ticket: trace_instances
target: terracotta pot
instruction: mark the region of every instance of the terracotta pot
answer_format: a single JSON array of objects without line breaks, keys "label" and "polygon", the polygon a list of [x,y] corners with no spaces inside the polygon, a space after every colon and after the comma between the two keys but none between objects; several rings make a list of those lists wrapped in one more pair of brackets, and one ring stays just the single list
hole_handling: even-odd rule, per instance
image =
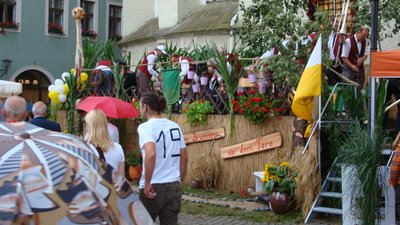
[{"label": "terracotta pot", "polygon": [[285,192],[272,192],[270,200],[270,207],[272,211],[276,214],[282,215],[287,213],[293,210],[294,208],[294,198],[289,193]]},{"label": "terracotta pot", "polygon": [[140,180],[142,171],[142,166],[140,165],[136,166],[129,166],[129,176],[131,179],[132,180]]}]

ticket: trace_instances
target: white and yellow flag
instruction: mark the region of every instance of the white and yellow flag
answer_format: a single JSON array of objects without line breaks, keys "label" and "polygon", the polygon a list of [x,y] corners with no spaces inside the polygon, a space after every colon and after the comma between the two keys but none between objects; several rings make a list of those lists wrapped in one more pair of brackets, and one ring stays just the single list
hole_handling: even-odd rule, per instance
[{"label": "white and yellow flag", "polygon": [[315,96],[321,96],[322,63],[322,51],[321,36],[319,36],[318,40],[309,59],[305,69],[302,75],[298,84],[291,108],[293,113],[297,116],[303,119],[308,120],[312,120],[313,104]]}]

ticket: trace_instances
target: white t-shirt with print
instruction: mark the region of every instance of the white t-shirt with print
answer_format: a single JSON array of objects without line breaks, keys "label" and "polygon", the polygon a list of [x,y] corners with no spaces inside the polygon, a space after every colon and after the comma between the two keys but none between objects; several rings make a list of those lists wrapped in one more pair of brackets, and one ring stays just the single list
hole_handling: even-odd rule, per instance
[{"label": "white t-shirt with print", "polygon": [[[150,142],[155,143],[156,152],[155,167],[150,184],[159,184],[180,181],[180,150],[186,147],[183,134],[178,124],[165,118],[153,118],[139,125],[138,129],[139,139],[139,144],[144,160],[146,156],[144,148],[144,144]],[[144,188],[145,178],[145,162],[143,162],[143,170],[141,179],[139,183],[139,188]]]}]

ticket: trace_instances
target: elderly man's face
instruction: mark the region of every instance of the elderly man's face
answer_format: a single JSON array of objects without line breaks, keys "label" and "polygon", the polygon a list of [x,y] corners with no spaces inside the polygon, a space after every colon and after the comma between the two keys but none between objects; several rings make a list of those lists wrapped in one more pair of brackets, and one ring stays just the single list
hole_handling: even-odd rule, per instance
[{"label": "elderly man's face", "polygon": [[359,36],[359,40],[361,41],[367,39],[367,38],[369,34],[369,30],[368,29],[364,29],[360,32]]},{"label": "elderly man's face", "polygon": [[162,51],[161,51],[157,49],[156,52],[157,56],[159,57],[163,55]]}]

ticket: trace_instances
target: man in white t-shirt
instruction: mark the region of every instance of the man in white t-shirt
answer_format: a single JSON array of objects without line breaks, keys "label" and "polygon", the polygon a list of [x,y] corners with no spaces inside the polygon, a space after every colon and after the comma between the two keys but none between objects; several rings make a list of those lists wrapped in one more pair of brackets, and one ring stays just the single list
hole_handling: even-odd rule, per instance
[{"label": "man in white t-shirt", "polygon": [[183,134],[178,124],[165,118],[161,118],[161,114],[166,109],[166,102],[164,98],[154,93],[147,93],[141,97],[140,109],[142,116],[149,120],[138,126],[139,144],[143,157],[143,169],[142,176],[139,182],[139,197],[154,221],[159,215],[160,225],[172,225],[177,224],[177,218],[180,210],[182,193],[181,188],[181,182],[184,178],[187,166],[187,156],[186,147]]}]

